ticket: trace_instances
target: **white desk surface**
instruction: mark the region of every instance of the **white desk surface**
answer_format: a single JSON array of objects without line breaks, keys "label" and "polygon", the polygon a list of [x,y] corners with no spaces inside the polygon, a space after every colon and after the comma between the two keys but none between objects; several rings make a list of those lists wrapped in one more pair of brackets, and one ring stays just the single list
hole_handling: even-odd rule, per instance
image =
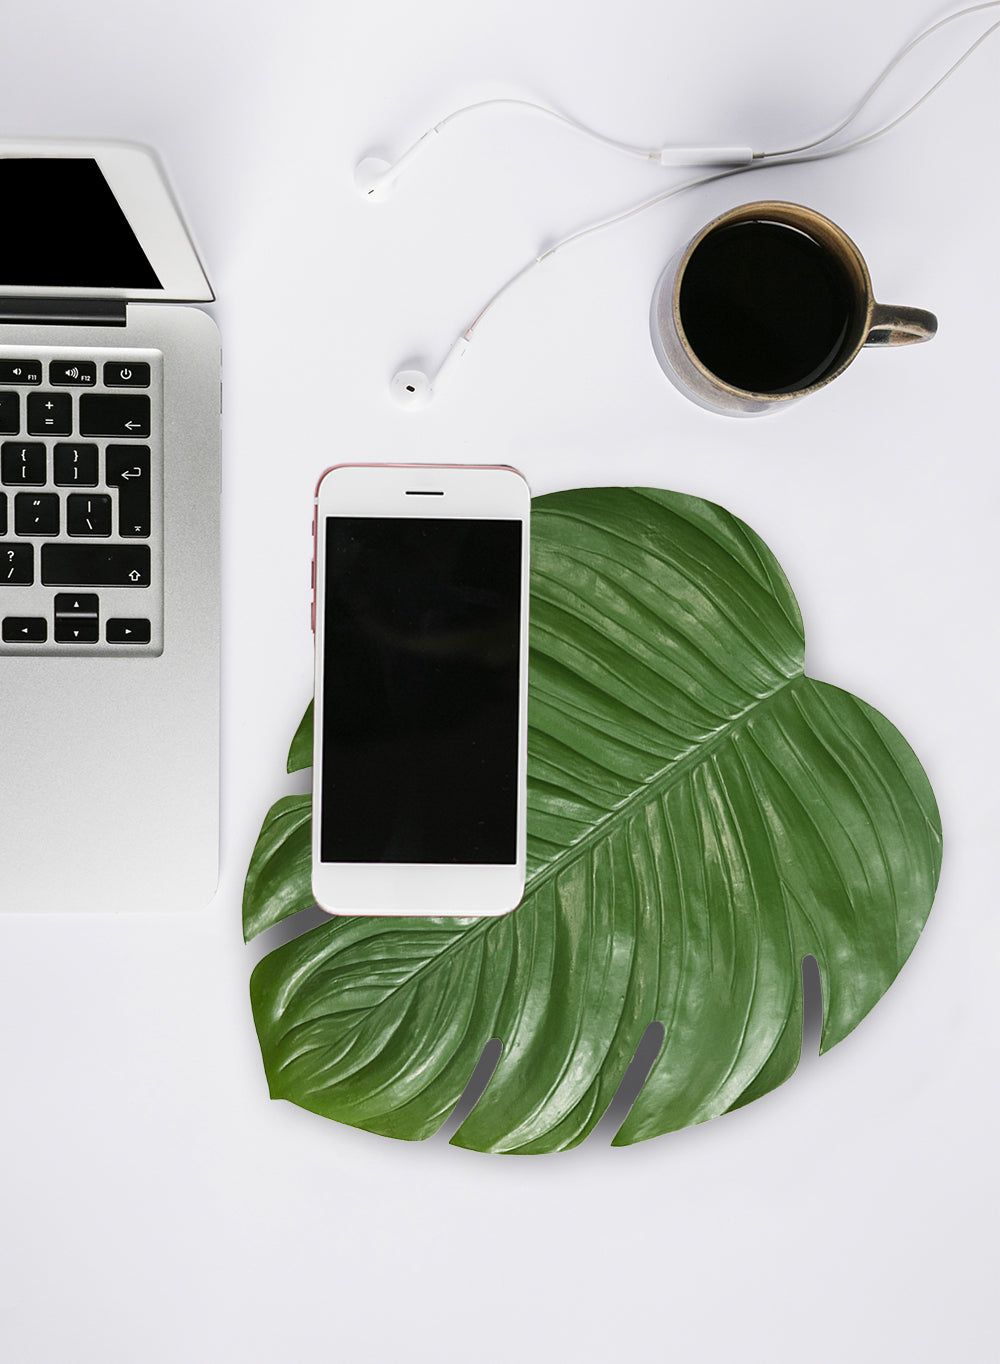
[{"label": "white desk surface", "polygon": [[[0,1158],[0,1353],[10,1364],[446,1360],[880,1361],[986,1360],[995,1344],[998,1101],[996,624],[998,87],[1000,34],[910,120],[880,142],[840,159],[717,183],[573,247],[513,290],[486,322],[449,391],[422,414],[400,414],[385,396],[389,375],[414,355],[436,362],[494,289],[543,246],[644,196],[676,174],[620,158],[530,114],[481,114],[446,130],[381,206],[356,197],[351,167],[370,150],[398,151],[459,104],[506,94],[543,100],[622,140],[788,145],[833,124],[904,41],[947,9],[934,3],[680,0],[423,0],[124,3],[6,5],[2,118],[8,134],[111,136],[151,142],[166,161],[214,282],[225,345],[223,846],[220,891],[207,911],[169,917],[0,919]],[[766,1099],[709,1125],[621,1151],[594,1140],[566,1156],[508,1159],[375,1138],[268,1099],[248,1002],[247,977],[263,946],[242,946],[239,897],[250,851],[269,802],[302,786],[283,777],[288,742],[310,693],[310,501],[319,470],[346,458],[514,462],[538,493],[583,484],[650,483],[715,499],[752,524],[779,557],[803,606],[809,674],[847,687],[885,712],[915,746],[937,791],[947,838],[938,902],[913,957],[885,999],[850,1038]],[[926,346],[865,355],[825,392],[774,418],[738,423],[688,405],[658,373],[647,334],[648,299],[667,256],[701,224],[732,204],[761,197],[795,198],[835,218],[865,251],[879,298],[935,309],[941,332]],[[891,81],[878,110],[893,112],[931,81],[961,46],[954,31]]]}]

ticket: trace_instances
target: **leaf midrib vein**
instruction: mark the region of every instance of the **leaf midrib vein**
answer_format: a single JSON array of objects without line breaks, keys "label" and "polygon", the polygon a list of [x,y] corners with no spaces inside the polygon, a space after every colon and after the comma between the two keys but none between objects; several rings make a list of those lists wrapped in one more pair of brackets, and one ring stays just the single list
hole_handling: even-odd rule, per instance
[{"label": "leaf midrib vein", "polygon": [[708,740],[694,743],[684,752],[662,767],[593,824],[586,834],[563,850],[526,885],[525,898],[540,888],[602,838],[609,824],[626,821],[633,808],[646,804],[651,795],[663,791],[705,760],[728,740],[751,714],[758,714],[805,674],[798,673],[789,678],[785,678],[773,689],[753,701],[733,716]]},{"label": "leaf midrib vein", "polygon": [[[710,740],[694,744],[684,753],[673,759],[594,824],[588,834],[566,848],[548,865],[526,883],[524,900],[535,894],[600,840],[610,823],[626,820],[633,809],[647,802],[651,795],[665,789],[710,756],[746,721],[747,717],[769,707],[784,691],[805,676],[801,672],[785,678],[769,692],[757,697],[722,726]],[[390,988],[384,997],[367,1012],[369,1016],[387,1004],[398,991],[410,987],[422,976],[438,968],[456,949],[463,948],[501,922],[502,918],[488,917],[457,937],[439,952],[418,965],[410,975]],[[293,1027],[285,1036],[289,1039],[297,1029]]]}]

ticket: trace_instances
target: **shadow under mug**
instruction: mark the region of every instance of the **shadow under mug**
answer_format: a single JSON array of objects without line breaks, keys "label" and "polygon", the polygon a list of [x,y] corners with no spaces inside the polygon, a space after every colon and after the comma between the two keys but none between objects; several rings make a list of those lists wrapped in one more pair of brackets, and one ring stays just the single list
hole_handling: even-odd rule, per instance
[{"label": "shadow under mug", "polygon": [[[813,210],[795,204],[773,201],[761,201],[738,206],[709,223],[667,263],[653,294],[650,323],[654,350],[662,369],[679,390],[704,408],[724,415],[751,416],[773,411],[820,389],[841,374],[865,346],[895,346],[932,339],[937,329],[937,317],[922,309],[881,304],[875,301],[868,269],[859,249],[837,225]],[[844,296],[846,321],[842,336],[819,375],[809,375],[800,386],[791,385],[777,390],[742,388],[716,374],[701,360],[686,331],[682,318],[682,290],[692,258],[709,237],[717,245],[716,234],[735,225],[753,223],[794,229],[812,241],[821,266],[834,273]],[[726,327],[725,299],[714,298],[709,325],[720,329]],[[753,328],[754,318],[743,315],[743,325]],[[754,287],[762,287],[758,276]]]}]

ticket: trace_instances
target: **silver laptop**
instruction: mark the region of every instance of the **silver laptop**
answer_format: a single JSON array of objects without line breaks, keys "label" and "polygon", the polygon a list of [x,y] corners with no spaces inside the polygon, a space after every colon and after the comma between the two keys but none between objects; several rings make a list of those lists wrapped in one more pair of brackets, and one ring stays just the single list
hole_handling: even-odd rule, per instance
[{"label": "silver laptop", "polygon": [[220,351],[217,329],[205,311],[176,304],[212,301],[212,291],[162,170],[151,150],[131,144],[0,142],[0,638],[0,912],[186,910],[204,905],[214,893],[218,875]]}]

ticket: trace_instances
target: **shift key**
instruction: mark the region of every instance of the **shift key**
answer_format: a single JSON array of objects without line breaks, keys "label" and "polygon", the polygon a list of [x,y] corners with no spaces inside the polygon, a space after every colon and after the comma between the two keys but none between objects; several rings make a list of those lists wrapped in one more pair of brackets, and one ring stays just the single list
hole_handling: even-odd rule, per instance
[{"label": "shift key", "polygon": [[142,438],[150,436],[150,398],[144,394],[97,394],[85,393],[80,395],[79,408],[80,432],[82,436],[103,436],[123,438]]},{"label": "shift key", "polygon": [[106,545],[51,543],[42,546],[41,561],[41,582],[53,586],[94,587],[106,586],[147,587],[150,583],[150,548],[144,545]]},{"label": "shift key", "polygon": [[126,446],[108,444],[106,452],[106,481],[108,486],[118,488],[119,534],[124,538],[148,538],[150,534],[151,501],[150,496],[150,448],[144,445]]}]

